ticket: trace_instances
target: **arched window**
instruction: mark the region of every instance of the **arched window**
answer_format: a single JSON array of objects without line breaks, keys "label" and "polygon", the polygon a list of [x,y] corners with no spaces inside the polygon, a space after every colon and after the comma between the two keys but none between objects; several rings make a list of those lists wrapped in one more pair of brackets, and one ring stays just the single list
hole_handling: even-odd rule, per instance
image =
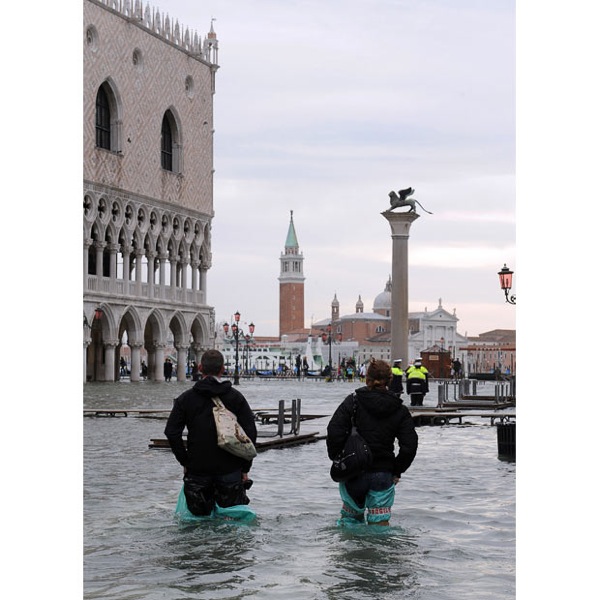
[{"label": "arched window", "polygon": [[164,114],[161,126],[161,167],[165,170],[175,173],[182,173],[182,149],[181,130],[178,118],[172,110],[167,110]]},{"label": "arched window", "polygon": [[170,121],[166,113],[165,114],[162,121],[161,136],[161,164],[162,168],[169,171],[173,171],[173,134]]},{"label": "arched window", "polygon": [[109,78],[99,87],[96,97],[96,110],[95,119],[96,141],[96,147],[108,150],[117,153],[121,151],[121,135],[120,102],[116,88]]},{"label": "arched window", "polygon": [[109,150],[111,149],[111,115],[109,98],[104,85],[99,88],[96,99],[96,147],[103,148]]}]

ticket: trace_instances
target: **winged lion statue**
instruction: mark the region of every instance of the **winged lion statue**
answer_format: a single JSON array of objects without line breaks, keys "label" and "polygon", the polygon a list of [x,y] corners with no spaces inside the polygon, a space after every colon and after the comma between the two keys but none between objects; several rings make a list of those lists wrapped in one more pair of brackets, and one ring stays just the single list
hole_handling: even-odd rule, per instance
[{"label": "winged lion statue", "polygon": [[423,210],[429,214],[433,214],[422,206],[418,200],[409,198],[416,191],[411,187],[398,191],[398,193],[392,190],[389,194],[390,200],[390,206],[389,211],[401,207],[408,206],[410,207],[408,212],[416,212],[416,208],[415,204],[418,204]]}]

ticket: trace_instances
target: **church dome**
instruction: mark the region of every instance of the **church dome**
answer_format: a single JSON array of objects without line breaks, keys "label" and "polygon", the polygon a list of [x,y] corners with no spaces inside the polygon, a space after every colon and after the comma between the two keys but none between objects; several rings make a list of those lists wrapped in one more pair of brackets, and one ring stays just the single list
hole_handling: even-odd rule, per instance
[{"label": "church dome", "polygon": [[390,311],[392,303],[391,291],[392,287],[391,276],[385,287],[385,290],[376,296],[374,300],[373,307],[373,311]]}]

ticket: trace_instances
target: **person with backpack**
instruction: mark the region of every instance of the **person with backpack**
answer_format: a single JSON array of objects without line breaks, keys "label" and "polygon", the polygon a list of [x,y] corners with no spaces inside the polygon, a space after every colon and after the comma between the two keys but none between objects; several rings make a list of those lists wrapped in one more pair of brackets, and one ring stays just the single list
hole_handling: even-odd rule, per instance
[{"label": "person with backpack", "polygon": [[[418,437],[410,412],[399,397],[388,389],[392,375],[389,364],[381,360],[372,360],[366,372],[366,384],[345,398],[335,411],[327,427],[327,451],[330,459],[334,460],[343,448],[352,428],[353,414],[359,433],[370,448],[372,459],[371,464],[365,472],[347,481],[339,483],[339,490],[342,501],[341,518],[338,524],[352,524],[365,522],[365,511],[368,525],[388,525],[395,496],[395,488],[401,476],[411,465],[417,453]],[[399,443],[398,454],[394,452],[395,441]]]},{"label": "person with backpack", "polygon": [[[252,442],[256,443],[257,433],[254,415],[245,397],[233,387],[231,381],[220,379],[224,372],[224,358],[221,352],[211,349],[202,354],[200,365],[201,379],[196,382],[193,387],[176,398],[164,431],[175,457],[184,469],[184,491],[189,511],[197,516],[210,515],[217,504],[221,508],[249,504],[245,490],[252,484],[248,476],[253,461],[241,458],[218,447],[216,426],[213,414],[213,397],[218,397],[229,411],[235,415],[239,424]],[[187,447],[182,438],[183,430],[187,427]]]}]

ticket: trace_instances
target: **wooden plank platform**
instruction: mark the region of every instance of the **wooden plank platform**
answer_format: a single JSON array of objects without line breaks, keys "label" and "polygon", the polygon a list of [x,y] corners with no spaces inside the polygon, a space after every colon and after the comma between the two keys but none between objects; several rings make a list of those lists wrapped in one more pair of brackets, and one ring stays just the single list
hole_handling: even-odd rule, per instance
[{"label": "wooden plank platform", "polygon": [[497,410],[515,407],[515,403],[510,401],[501,402],[480,400],[458,400],[456,401],[448,401],[442,402],[439,408],[448,409],[459,409],[463,408],[482,409],[492,409]]},{"label": "wooden plank platform", "polygon": [[131,415],[143,417],[166,418],[171,411],[171,409],[133,409],[111,408],[106,408],[102,409],[83,409],[83,416],[112,417],[120,416],[125,417]]},{"label": "wooden plank platform", "polygon": [[[255,420],[259,421],[263,424],[268,424],[273,421],[277,421],[279,417],[279,413],[277,411],[269,410],[254,410]],[[300,414],[298,418],[302,421],[327,417],[330,415],[320,414]],[[287,423],[291,421],[291,414],[285,414],[284,421]],[[286,408],[286,413],[289,412]]]},{"label": "wooden plank platform", "polygon": [[[325,439],[325,435],[319,435],[319,432],[310,432],[312,433],[299,434],[295,435],[291,434],[266,438],[258,438],[255,445],[258,453],[269,449],[294,446],[319,441],[317,440]],[[166,438],[150,439],[149,448],[164,449],[171,449]],[[184,438],[184,444],[187,442]]]},{"label": "wooden plank platform", "polygon": [[493,411],[475,410],[447,410],[436,408],[411,407],[410,411],[416,426],[428,424],[431,425],[443,425],[448,424],[454,420],[458,420],[458,424],[462,424],[463,419],[475,417],[482,418],[489,418],[491,426],[497,421],[504,423],[516,418],[516,413],[510,413]]}]

